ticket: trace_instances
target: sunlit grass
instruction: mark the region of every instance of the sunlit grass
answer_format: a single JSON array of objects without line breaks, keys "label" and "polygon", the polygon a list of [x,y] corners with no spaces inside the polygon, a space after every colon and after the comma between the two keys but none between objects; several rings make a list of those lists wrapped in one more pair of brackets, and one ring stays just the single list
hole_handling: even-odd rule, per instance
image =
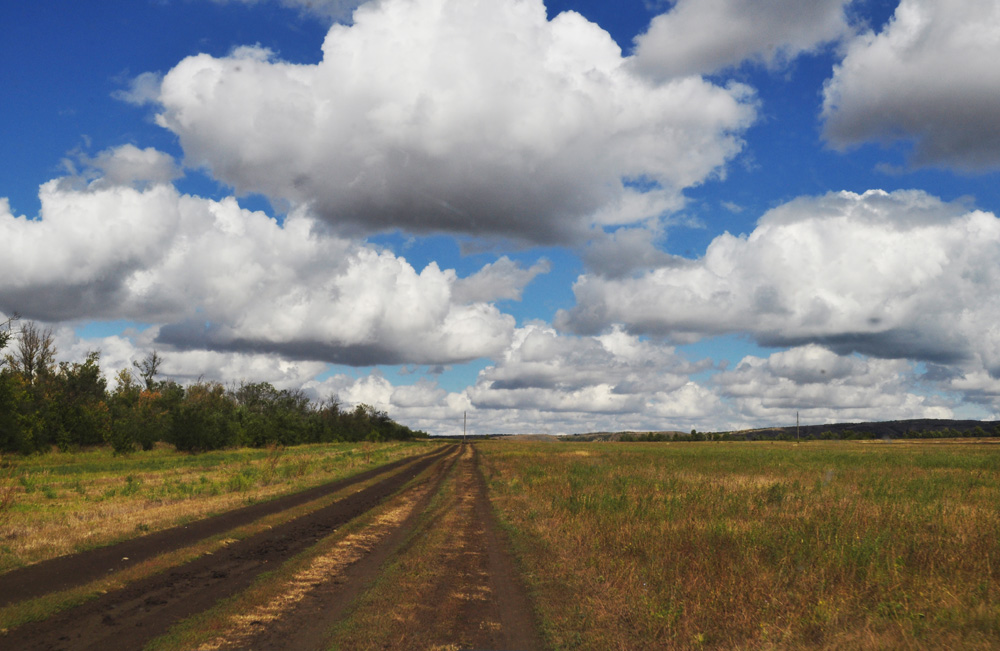
[{"label": "sunlit grass", "polygon": [[1000,642],[1000,451],[996,445],[893,443],[697,443],[625,444],[517,443],[503,440],[481,446],[494,504],[511,533],[533,589],[549,642],[556,648],[648,648],[651,641],[662,647],[815,647],[892,648],[911,646],[996,647]]},{"label": "sunlit grass", "polygon": [[24,457],[4,456],[0,477],[0,497],[7,495],[8,502],[0,516],[0,573],[38,561],[150,532],[351,475],[374,466],[425,451],[432,444],[395,442],[380,444],[358,444],[344,443],[307,445],[284,449],[241,449],[190,455],[163,448],[126,457],[114,456],[109,449]]}]

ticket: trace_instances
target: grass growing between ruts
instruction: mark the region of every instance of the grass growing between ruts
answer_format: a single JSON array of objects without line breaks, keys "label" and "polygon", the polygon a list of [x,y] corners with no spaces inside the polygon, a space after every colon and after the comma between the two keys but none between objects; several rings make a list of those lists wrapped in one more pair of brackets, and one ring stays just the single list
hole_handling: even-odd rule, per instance
[{"label": "grass growing between ruts", "polygon": [[114,456],[109,449],[25,457],[5,456],[0,481],[0,495],[9,500],[0,517],[0,573],[31,563],[136,536],[348,476],[429,449],[426,443],[397,442],[380,444],[316,444],[284,449],[241,449],[190,455],[163,448],[126,457]]},{"label": "grass growing between ruts", "polygon": [[481,622],[466,606],[472,601],[486,599],[488,588],[483,575],[463,576],[456,572],[457,559],[462,556],[479,556],[486,551],[469,544],[469,523],[473,518],[475,483],[471,449],[464,449],[460,461],[453,467],[393,560],[389,562],[371,588],[356,601],[351,612],[333,628],[329,649],[333,650],[422,649],[445,651],[478,648],[467,628],[470,623],[499,626],[498,622]]},{"label": "grass growing between ruts", "polygon": [[859,443],[581,444],[498,441],[480,444],[492,499],[523,563],[548,643],[557,648],[905,648],[910,647],[997,648],[1000,637],[1000,446],[985,444]]}]

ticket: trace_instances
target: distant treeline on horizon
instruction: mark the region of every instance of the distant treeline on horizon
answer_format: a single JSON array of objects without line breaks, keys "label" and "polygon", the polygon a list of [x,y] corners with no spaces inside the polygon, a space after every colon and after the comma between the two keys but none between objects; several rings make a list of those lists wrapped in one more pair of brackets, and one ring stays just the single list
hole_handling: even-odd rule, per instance
[{"label": "distant treeline on horizon", "polygon": [[678,431],[620,432],[598,432],[569,436],[565,440],[592,441],[653,442],[658,441],[741,441],[764,440],[843,440],[967,438],[1000,437],[1000,422],[991,421],[932,419],[910,419],[912,420],[856,423],[844,423],[766,428],[721,432],[701,432],[694,430],[688,433]]}]

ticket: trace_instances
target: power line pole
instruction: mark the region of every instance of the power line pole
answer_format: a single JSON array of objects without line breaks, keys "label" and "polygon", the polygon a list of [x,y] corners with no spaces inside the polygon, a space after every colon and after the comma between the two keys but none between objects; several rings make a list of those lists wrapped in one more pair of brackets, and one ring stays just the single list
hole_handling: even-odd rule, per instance
[{"label": "power line pole", "polygon": [[466,443],[467,425],[467,411],[463,411],[463,444]]},{"label": "power line pole", "polygon": [[796,440],[798,443],[799,439],[799,413],[797,410],[796,415]]}]

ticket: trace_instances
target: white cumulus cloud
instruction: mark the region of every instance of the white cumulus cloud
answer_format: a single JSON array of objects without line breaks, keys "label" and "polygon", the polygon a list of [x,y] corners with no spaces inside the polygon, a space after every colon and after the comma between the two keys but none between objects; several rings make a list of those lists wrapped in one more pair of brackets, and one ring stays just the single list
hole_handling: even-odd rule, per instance
[{"label": "white cumulus cloud", "polygon": [[459,279],[454,284],[453,295],[456,302],[491,302],[499,300],[520,300],[524,289],[537,275],[547,273],[551,270],[551,263],[544,259],[526,269],[506,256],[502,256],[496,262],[489,264],[473,275]]},{"label": "white cumulus cloud", "polygon": [[672,347],[654,344],[616,329],[597,337],[576,337],[560,335],[551,327],[540,324],[531,324],[517,331],[512,344],[495,365],[483,370],[469,393],[473,405],[480,409],[531,409],[552,413],[573,412],[588,414],[636,414],[645,417],[657,411],[687,418],[704,414],[712,402],[691,402],[682,390],[689,385],[689,374],[705,369],[705,364],[693,364],[678,356]]},{"label": "white cumulus cloud", "polygon": [[142,149],[130,144],[102,151],[93,158],[82,156],[79,161],[86,167],[81,180],[89,177],[97,187],[120,186],[130,186],[169,183],[181,177],[182,173],[172,156],[151,147]]},{"label": "white cumulus cloud", "polygon": [[412,232],[448,232],[501,236],[536,242],[576,241],[594,224],[642,222],[682,204],[681,190],[723,172],[725,163],[742,149],[741,134],[756,118],[755,97],[747,87],[735,84],[722,88],[695,77],[655,84],[634,74],[610,34],[572,11],[548,20],[542,0],[383,0],[358,7],[352,25],[333,25],[323,45],[323,60],[315,65],[293,65],[260,48],[245,47],[222,59],[203,54],[185,59],[166,74],[161,85],[159,123],[179,136],[188,166],[202,166],[240,193],[260,192],[274,199],[308,205],[332,224],[358,232],[402,229]]},{"label": "white cumulus cloud", "polygon": [[[171,184],[136,180],[159,174],[161,157],[131,148],[106,165],[116,176],[96,179],[82,187],[73,179],[56,179],[41,186],[41,209],[39,219],[12,216],[7,200],[0,202],[0,310],[42,320],[123,319],[160,324],[157,343],[187,349],[280,354],[293,359],[332,361],[350,364],[405,363],[449,364],[497,354],[507,347],[515,322],[484,298],[490,291],[461,289],[466,298],[455,300],[456,273],[431,263],[419,271],[398,255],[330,236],[303,210],[289,215],[282,225],[263,213],[244,210],[233,197],[217,201],[181,194]],[[134,161],[134,174],[124,170],[124,160]],[[530,281],[531,270],[519,282]]]},{"label": "white cumulus cloud", "polygon": [[724,234],[714,239],[702,259],[664,266],[637,277],[615,279],[592,275],[580,276],[574,287],[578,305],[557,315],[558,325],[582,333],[602,331],[614,324],[623,324],[632,332],[658,334],[686,343],[714,334],[747,332],[765,345],[784,346],[818,343],[840,353],[859,352],[876,357],[924,360],[945,364],[980,362],[996,376],[1000,368],[1000,270],[995,263],[1000,255],[1000,221],[992,214],[945,202],[919,191],[884,192],[875,190],[860,194],[845,192],[798,199],[766,213],[747,237]]},{"label": "white cumulus cloud", "polygon": [[654,18],[646,32],[636,37],[635,64],[643,73],[662,78],[712,73],[726,68],[735,67],[748,60],[771,66],[783,65],[800,54],[813,51],[822,45],[841,38],[850,32],[845,10],[851,0],[698,0],[677,0],[670,11]]},{"label": "white cumulus cloud", "polygon": [[899,140],[913,142],[913,162],[918,165],[947,165],[972,171],[1000,167],[1000,65],[1000,4],[993,0],[901,0],[891,21],[878,34],[871,32],[859,36],[849,44],[846,55],[824,88],[824,135],[834,146],[843,147],[871,141],[887,143]]},{"label": "white cumulus cloud", "polygon": [[795,414],[800,413],[804,421],[812,424],[849,421],[871,421],[918,418],[953,418],[953,413],[944,401],[920,394],[914,391],[915,377],[912,363],[902,360],[881,360],[854,355],[841,356],[816,345],[808,345],[772,354],[766,358],[747,356],[732,370],[717,374],[711,379],[721,395],[734,402],[734,409],[742,417],[753,422],[769,424],[794,422]]},{"label": "white cumulus cloud", "polygon": [[496,363],[482,370],[472,386],[451,393],[426,377],[414,384],[395,386],[377,371],[361,377],[341,375],[306,385],[311,396],[338,396],[344,404],[368,403],[397,417],[412,427],[442,434],[460,434],[467,414],[472,434],[501,433],[535,433],[564,434],[596,431],[686,429],[707,421],[732,420],[719,397],[711,390],[691,380],[689,376],[709,367],[708,361],[692,363],[679,356],[672,347],[659,345],[617,330],[598,337],[565,336],[543,323],[532,323],[516,331],[509,348],[497,356]]}]

